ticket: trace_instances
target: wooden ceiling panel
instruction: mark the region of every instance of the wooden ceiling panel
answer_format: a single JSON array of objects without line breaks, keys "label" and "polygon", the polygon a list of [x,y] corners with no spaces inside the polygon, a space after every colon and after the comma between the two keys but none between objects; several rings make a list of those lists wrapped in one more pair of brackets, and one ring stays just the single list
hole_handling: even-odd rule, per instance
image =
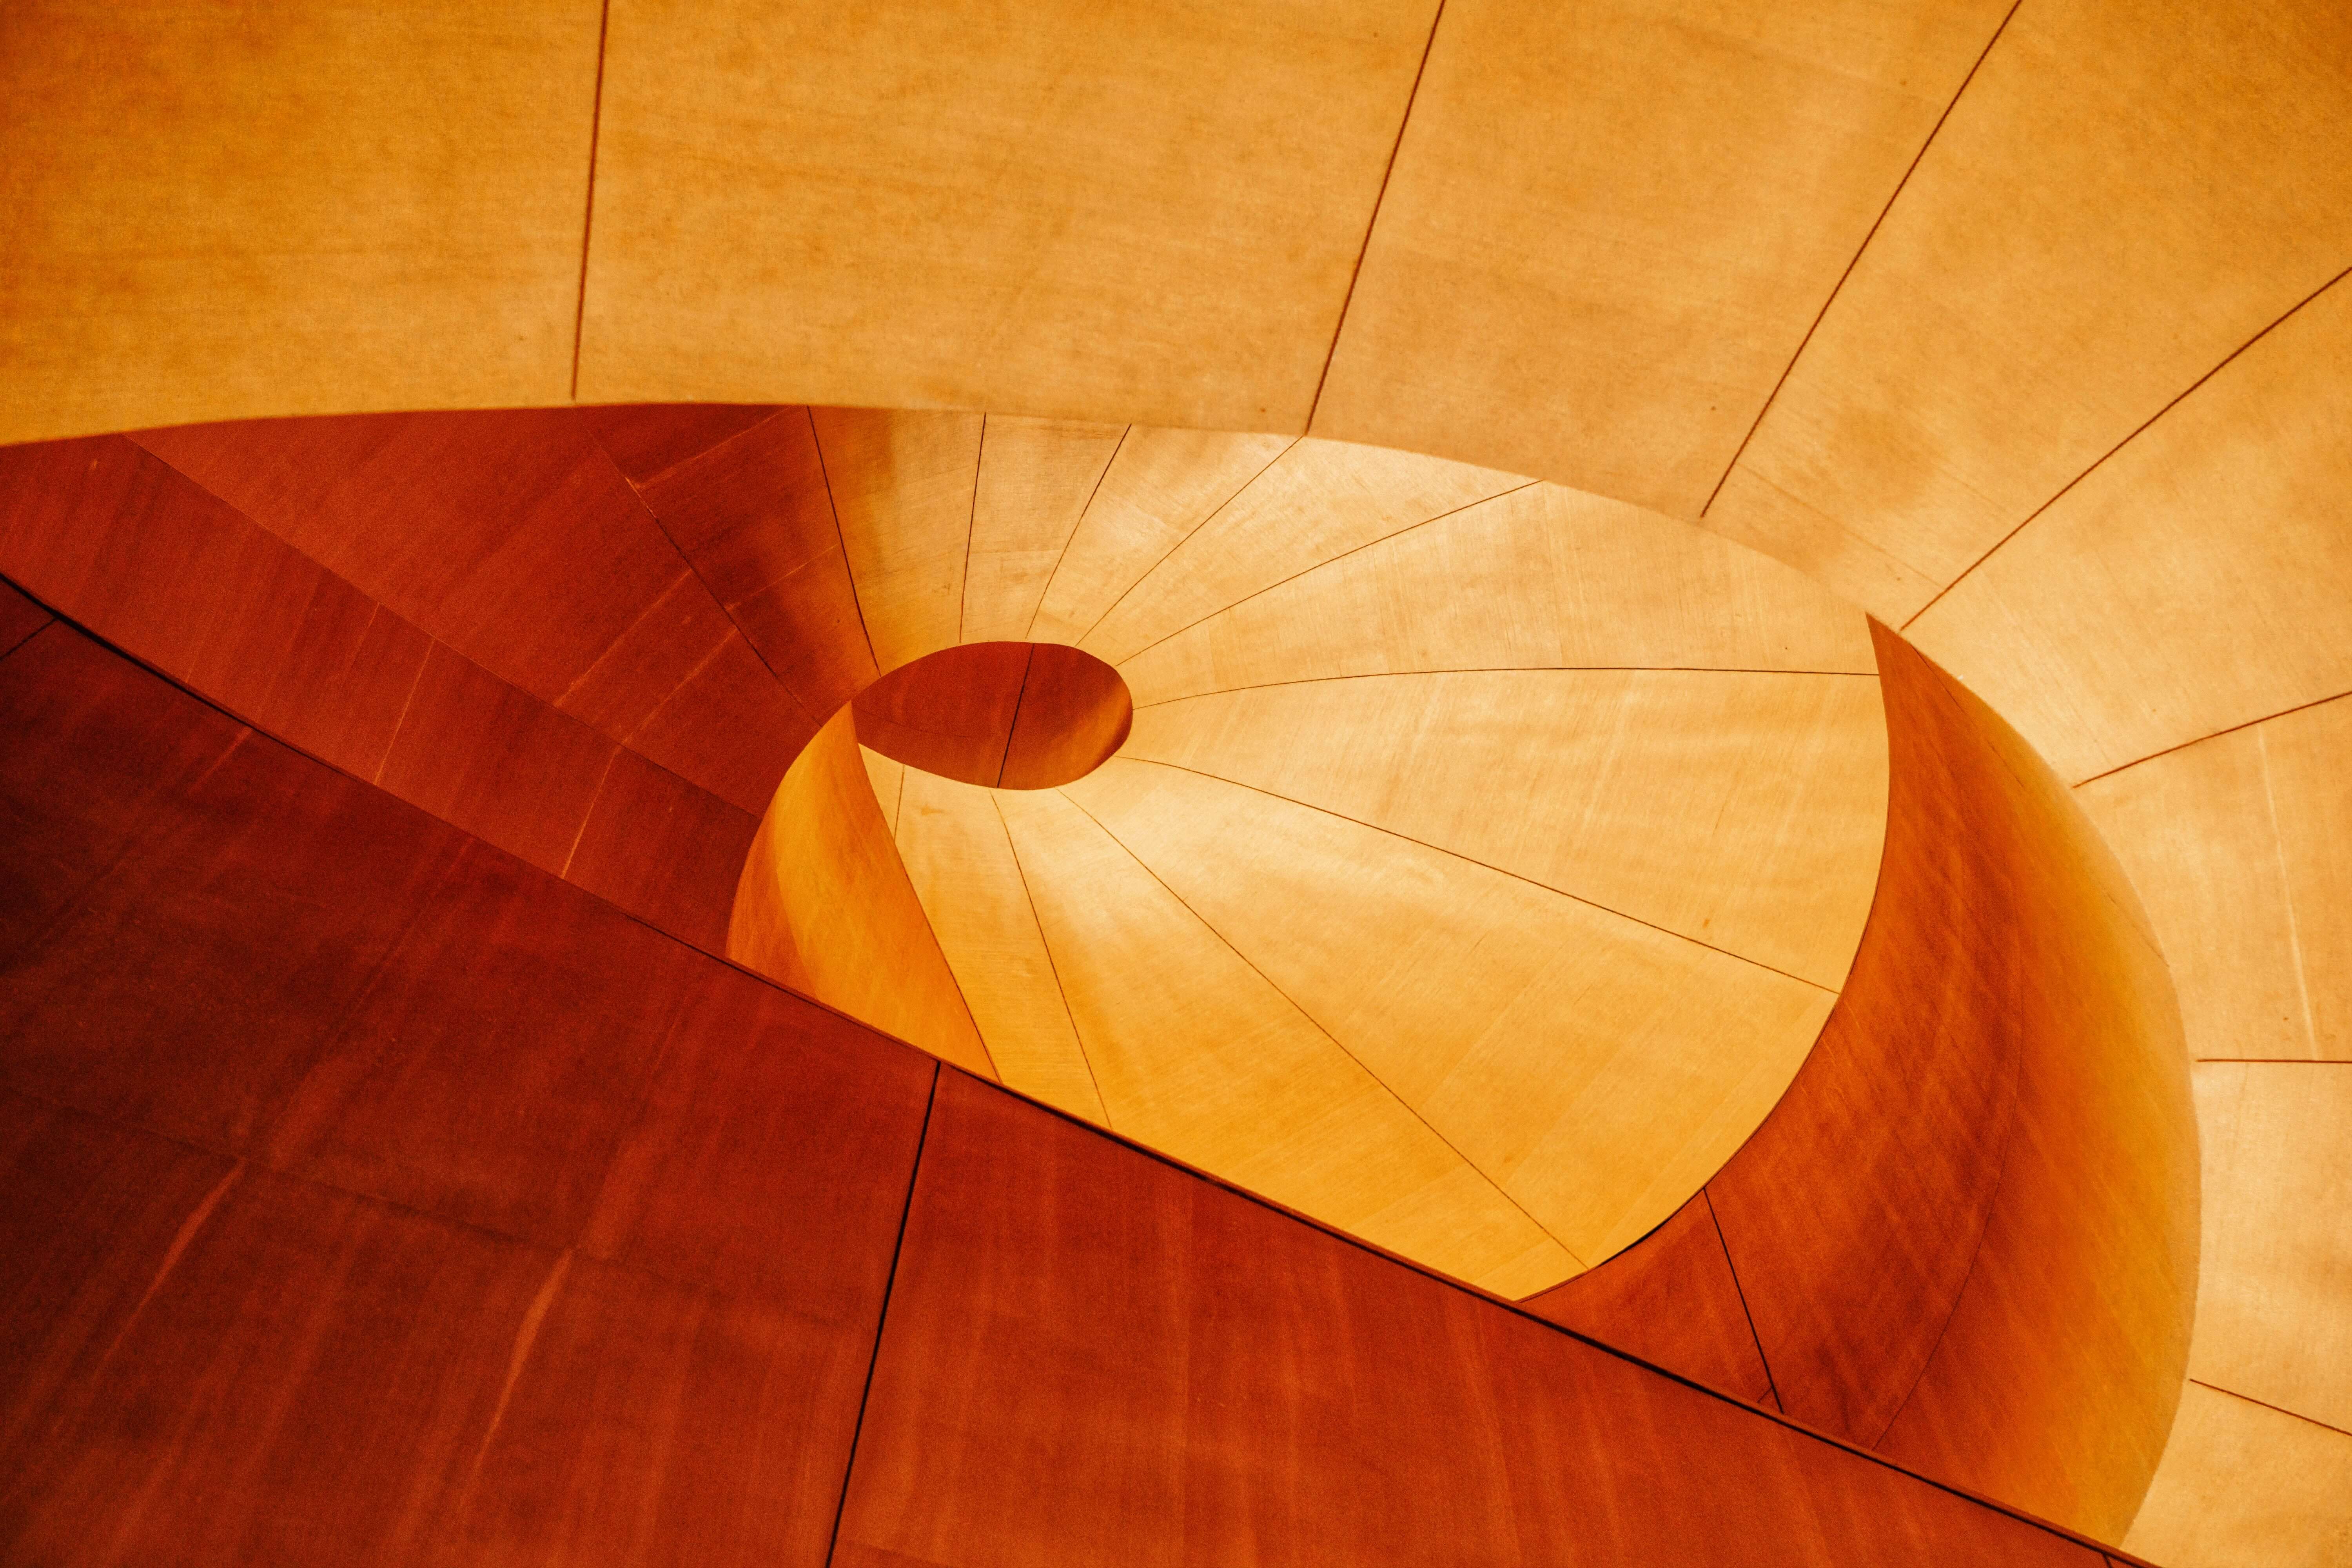
[{"label": "wooden ceiling panel", "polygon": [[1127,661],[1121,670],[1139,703],[1299,679],[1415,671],[1571,667],[1876,672],[1864,616],[1778,563],[1654,513],[1547,484],[1518,489],[1330,560],[1165,639]]},{"label": "wooden ceiling panel", "polygon": [[1109,1125],[1102,1099],[1080,1043],[1007,828],[989,789],[904,767],[896,808],[896,842],[913,886],[971,1012],[989,1055],[1005,1085],[1099,1124]]},{"label": "wooden ceiling panel", "polygon": [[1392,676],[1259,688],[1139,708],[1124,754],[1223,777],[1429,844],[1835,990],[1843,983],[1866,914],[1885,824],[1885,735],[1876,681],[1848,676],[1561,670]]},{"label": "wooden ceiling panel", "polygon": [[2166,1458],[2123,1545],[2133,1552],[2183,1568],[2259,1563],[2268,1568],[2335,1568],[2342,1560],[2346,1536],[2344,1499],[2352,1493],[2352,1436],[2193,1382],[2185,1390]]},{"label": "wooden ceiling panel", "polygon": [[1707,524],[1799,565],[1898,626],[2110,449],[2352,261],[2352,15],[2340,5],[2177,0],[2119,6],[2109,0],[2037,1],[2019,7],[1821,322],[1714,507]]},{"label": "wooden ceiling panel", "polygon": [[1307,439],[1289,448],[1225,505],[1170,551],[1080,641],[1080,646],[1114,665],[1229,605],[1343,553],[1532,481],[1407,453]]},{"label": "wooden ceiling panel", "polygon": [[2021,531],[1919,617],[1906,634],[2000,709],[2069,781],[2080,781],[2221,730],[2352,690],[2352,617],[2343,614],[2352,579],[2352,531],[2343,518],[2352,459],[2342,433],[2352,419],[2352,284],[2333,288],[2238,357]]},{"label": "wooden ceiling panel", "polygon": [[1315,434],[1473,458],[1688,517],[1698,512],[1908,164],[2001,20],[2007,0],[1935,5],[1829,0],[1758,7],[1705,0],[1634,0],[1565,10],[1536,0],[1454,0],[1439,26],[1315,416]]},{"label": "wooden ceiling panel", "polygon": [[1142,576],[1295,444],[1295,437],[1242,435],[1131,426],[1052,574],[1028,637],[1077,644]]},{"label": "wooden ceiling panel", "polygon": [[1057,975],[1111,1124],[1130,1135],[1323,1220],[1472,1281],[1523,1291],[1556,1281],[1575,1267],[1561,1246],[1465,1161],[1062,791],[1000,793],[998,799]]},{"label": "wooden ceiling panel", "polygon": [[556,403],[569,393],[596,86],[600,16],[594,0],[531,0],[488,15],[462,0],[436,0],[390,10],[272,3],[225,11],[171,5],[94,5],[65,2],[11,6],[0,64],[0,361],[9,367],[0,440],[18,441],[184,421],[314,412]]},{"label": "wooden ceiling panel", "polygon": [[821,459],[876,668],[881,674],[959,642],[984,416],[820,407],[812,412]]},{"label": "wooden ceiling panel", "polygon": [[1128,426],[995,416],[989,419],[980,464],[971,529],[970,559],[961,627],[961,641],[1029,640],[1048,582],[1126,434]]},{"label": "wooden ceiling panel", "polygon": [[605,64],[579,392],[591,401],[733,397],[791,365],[807,400],[838,405],[1000,407],[1080,418],[1108,404],[1160,424],[1241,429],[1303,428],[1435,13],[1432,0],[1383,0],[1338,12],[1292,0],[1198,10],[1111,14],[1075,2],[996,14],[906,3],[815,11],[754,0],[722,10],[625,0],[613,11]]},{"label": "wooden ceiling panel", "polygon": [[1667,1219],[1762,1121],[1802,1061],[1835,999],[1831,993],[1377,829],[1183,771],[1117,758],[1065,792],[1296,1006],[1588,1266],[1596,1265]]}]

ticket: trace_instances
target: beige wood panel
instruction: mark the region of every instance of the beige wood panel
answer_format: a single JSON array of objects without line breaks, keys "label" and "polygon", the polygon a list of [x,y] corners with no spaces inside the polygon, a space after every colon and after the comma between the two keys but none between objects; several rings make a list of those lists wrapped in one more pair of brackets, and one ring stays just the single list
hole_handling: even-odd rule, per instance
[{"label": "beige wood panel", "polygon": [[1209,618],[1130,658],[1121,670],[1139,703],[1288,680],[1422,670],[1551,668],[1701,668],[1877,673],[1864,616],[1781,564],[1659,514],[1545,483],[1500,496],[1342,556]]},{"label": "beige wood panel", "polygon": [[814,10],[782,0],[709,6],[622,0],[611,16],[581,379],[583,397],[726,399],[726,387],[772,386],[782,365],[811,400],[859,405],[997,406],[1078,418],[1114,405],[1154,422],[1220,428],[1303,428],[1437,7],[1431,0],[1377,0],[1339,10],[1295,0],[1206,8],[1108,11],[1075,0],[1001,12],[905,1]]},{"label": "beige wood panel", "polygon": [[1221,609],[1338,555],[1533,481],[1414,454],[1308,439],[1289,447],[1227,505],[1183,540],[1103,617],[1079,645],[1113,664]]},{"label": "beige wood panel", "polygon": [[729,959],[980,1075],[994,1079],[994,1069],[889,836],[856,743],[851,710],[844,707],[813,739],[783,776],[744,863],[726,940]]},{"label": "beige wood panel", "polygon": [[1423,841],[1835,990],[1851,963],[1874,886],[1885,811],[1885,734],[1877,683],[1865,678],[1743,673],[1558,670],[1386,676],[1238,690],[1139,709],[1124,755],[1171,763],[1258,788]]},{"label": "beige wood panel", "polygon": [[1702,507],[1830,292],[2001,17],[2009,0],[1931,5],[1838,0],[1755,6],[1714,0],[1636,0],[1566,8],[1535,0],[1454,0],[1438,31],[1314,422],[1316,434],[1470,456],[1689,516]]},{"label": "beige wood panel", "polygon": [[535,0],[495,11],[443,0],[394,8],[268,4],[226,10],[174,5],[13,4],[0,32],[0,442],[256,415],[559,402],[568,395],[600,22],[593,0]]},{"label": "beige wood panel", "polygon": [[1061,792],[1003,792],[997,798],[1109,1118],[1121,1131],[1358,1236],[1496,1290],[1524,1295],[1573,1270],[1566,1251],[1382,1087]]},{"label": "beige wood panel", "polygon": [[2192,1055],[2202,1058],[2352,1059],[2352,918],[2342,891],[2352,885],[2352,795],[2343,783],[2352,766],[2352,700],[2336,700],[2167,752],[2079,787],[2076,795],[2128,869],[2168,957]]},{"label": "beige wood panel", "polygon": [[1917,619],[1906,635],[2000,709],[2063,776],[2079,781],[2215,731],[2352,689],[2352,529],[2346,526],[2344,495],[2352,483],[2352,451],[2342,437],[2352,416],[2352,285],[2330,289],[2230,364],[2026,527]]},{"label": "beige wood panel", "polygon": [[2192,1382],[2185,1389],[2168,1447],[2139,1515],[2121,1544],[2129,1552],[2173,1568],[2333,1568],[2352,1558],[2352,1524],[2343,1500],[2352,1496],[2352,1436]]},{"label": "beige wood panel", "polygon": [[1131,427],[1051,575],[1028,638],[1077,644],[1133,584],[1293,445],[1293,437],[1237,435],[1138,426]]},{"label": "beige wood panel", "polygon": [[882,673],[958,642],[984,416],[889,410],[820,408],[812,410],[824,471],[875,661]]},{"label": "beige wood panel", "polygon": [[1126,433],[1125,426],[996,416],[988,421],[979,466],[961,624],[961,641],[1028,641],[1045,586]]},{"label": "beige wood panel", "polygon": [[1155,764],[1117,758],[1066,791],[1269,981],[1587,1265],[1597,1264],[1661,1225],[1717,1170],[1780,1099],[1828,1016],[1832,994],[1397,837],[1235,785]]},{"label": "beige wood panel", "polygon": [[990,789],[907,768],[895,839],[911,881],[1003,1083],[1101,1125],[1109,1123],[1076,1034],[1009,836]]},{"label": "beige wood panel", "polygon": [[2352,15],[2340,5],[2195,0],[2039,0],[2020,7],[1846,281],[1707,518],[1709,524],[1803,567],[1897,626],[2140,424],[2352,260]]},{"label": "beige wood panel", "polygon": [[895,840],[908,769],[905,763],[861,745],[860,753],[886,824]]},{"label": "beige wood panel", "polygon": [[2352,1124],[2352,1062],[2201,1063],[2196,1069],[2200,1126],[2205,1130],[2204,1253],[2189,1376],[2352,1432],[2352,1312],[2347,1312],[2344,1281],[2352,1278],[2352,1145],[2342,1131]]}]

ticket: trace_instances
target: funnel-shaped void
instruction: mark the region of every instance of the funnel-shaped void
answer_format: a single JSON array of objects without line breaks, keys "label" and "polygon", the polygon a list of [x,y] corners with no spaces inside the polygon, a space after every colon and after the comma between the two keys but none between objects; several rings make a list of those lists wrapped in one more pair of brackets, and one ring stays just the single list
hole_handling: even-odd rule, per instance
[{"label": "funnel-shaped void", "polygon": [[1128,737],[1134,710],[1128,686],[1113,667],[1075,647],[1055,644],[1002,641],[962,645],[929,655],[884,676],[853,701],[857,742],[875,752],[926,772],[977,785],[1025,790],[1052,788],[1085,777],[1109,757]]}]

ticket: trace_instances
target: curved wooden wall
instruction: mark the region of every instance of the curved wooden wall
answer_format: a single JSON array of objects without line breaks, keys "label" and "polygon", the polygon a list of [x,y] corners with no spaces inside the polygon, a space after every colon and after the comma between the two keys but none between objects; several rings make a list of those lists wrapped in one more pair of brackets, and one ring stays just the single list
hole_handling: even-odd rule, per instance
[{"label": "curved wooden wall", "polygon": [[[1033,26],[857,12],[782,43],[786,10],[747,0],[688,15],[618,9],[599,57],[597,17],[578,5],[527,7],[487,27],[471,11],[160,13],[64,5],[16,11],[0,65],[7,223],[0,226],[0,429],[16,439],[243,415],[659,396],[940,403],[1385,439],[1700,515],[1894,618],[2004,557],[2022,568],[1999,595],[1951,595],[1910,634],[2053,758],[2103,748],[2112,773],[2065,775],[2128,866],[2178,980],[2208,1133],[2204,1304],[2182,1424],[2134,1542],[2179,1563],[2327,1563],[2352,1516],[2352,1388],[2339,1286],[2352,1246],[2333,1202],[2346,1136],[2340,900],[2351,620],[2336,585],[2345,463],[2321,411],[2344,385],[2340,349],[2301,329],[2352,258],[2347,12],[2333,3],[1860,6],[1825,0],[1739,13],[1646,2],[1594,16],[1485,0],[1328,26],[1256,6],[1135,37],[1080,6]],[[961,451],[897,449],[947,472],[975,457],[978,415]],[[2135,453],[2109,496],[2049,507]]]},{"label": "curved wooden wall", "polygon": [[2093,1545],[1654,1372],[945,1068],[658,933],[570,886],[249,729],[0,592],[0,880],[26,892],[0,913],[0,1555],[60,1565],[604,1561],[799,1565],[1142,1560],[1808,1563],[1979,1559],[2102,1568]]},{"label": "curved wooden wall", "polygon": [[[2119,869],[2065,789],[2004,722],[1891,632],[1877,626],[1891,748],[1888,838],[1877,896],[1853,973],[1810,1058],[1774,1112],[1676,1220],[1618,1260],[1529,1304],[1549,1317],[1778,1407],[1810,1424],[2113,1540],[2128,1530],[2169,1435],[2188,1360],[2198,1256],[2197,1136],[2177,1013],[2155,942]],[[1699,1310],[1660,1322],[1665,1300],[1685,1296]]]}]

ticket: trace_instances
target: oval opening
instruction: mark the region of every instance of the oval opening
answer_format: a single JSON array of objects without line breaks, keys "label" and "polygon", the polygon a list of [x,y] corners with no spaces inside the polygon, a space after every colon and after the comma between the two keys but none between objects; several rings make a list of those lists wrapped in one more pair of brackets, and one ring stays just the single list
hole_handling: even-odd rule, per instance
[{"label": "oval opening", "polygon": [[1128,736],[1134,709],[1128,687],[1113,667],[1073,647],[1049,643],[989,642],[960,646],[927,656],[884,676],[852,702],[859,743],[910,766],[966,783],[1006,789],[1044,789],[1072,782],[1090,773],[1116,751]]}]

